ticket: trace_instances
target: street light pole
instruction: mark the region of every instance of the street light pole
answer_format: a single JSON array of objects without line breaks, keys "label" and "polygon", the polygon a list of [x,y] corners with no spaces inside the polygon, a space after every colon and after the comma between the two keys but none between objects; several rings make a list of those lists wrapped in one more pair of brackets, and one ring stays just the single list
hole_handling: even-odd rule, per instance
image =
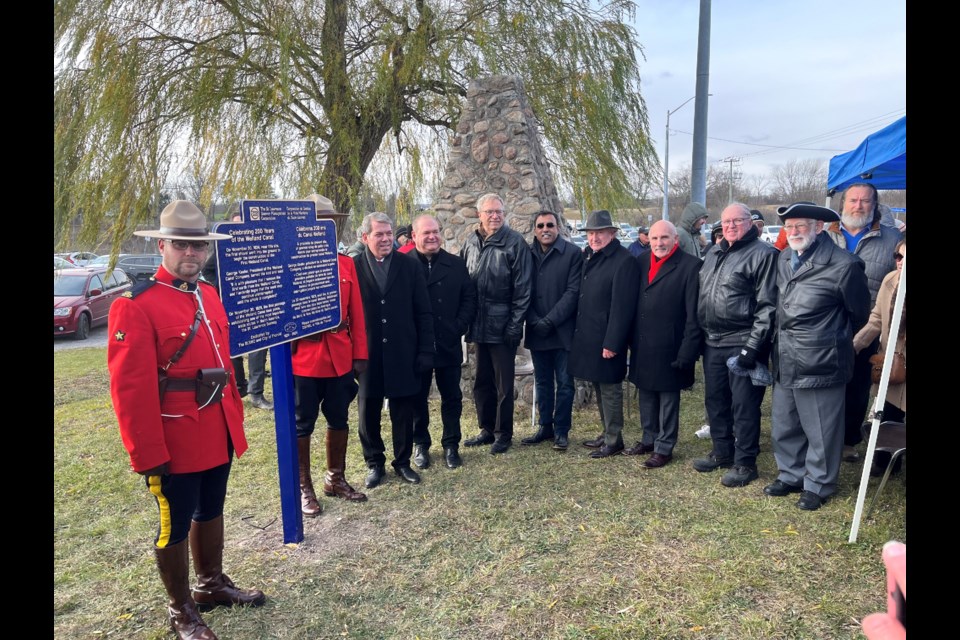
[{"label": "street light pole", "polygon": [[669,207],[668,184],[669,154],[669,128],[670,116],[695,98],[697,96],[692,96],[675,109],[667,111],[664,163],[663,205],[662,210],[662,220],[668,220]]}]

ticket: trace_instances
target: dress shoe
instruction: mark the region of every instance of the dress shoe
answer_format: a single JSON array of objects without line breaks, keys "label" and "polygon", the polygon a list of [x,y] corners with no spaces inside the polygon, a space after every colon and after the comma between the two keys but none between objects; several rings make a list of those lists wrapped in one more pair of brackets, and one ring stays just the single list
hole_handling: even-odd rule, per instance
[{"label": "dress shoe", "polygon": [[666,455],[658,453],[653,453],[649,458],[642,463],[642,466],[646,468],[659,468],[664,466],[672,460],[672,455]]},{"label": "dress shoe", "polygon": [[412,484],[417,484],[421,482],[421,477],[417,472],[413,471],[411,467],[407,465],[403,466],[397,467],[395,469],[397,475],[404,480]]},{"label": "dress shoe", "polygon": [[371,468],[365,480],[365,488],[373,488],[381,484],[386,475],[385,468],[383,465],[376,465]]},{"label": "dress shoe", "polygon": [[260,409],[269,410],[273,410],[273,404],[264,398],[263,394],[249,394],[250,402],[252,406]]},{"label": "dress shoe", "polygon": [[554,438],[554,432],[551,425],[540,425],[537,431],[534,435],[521,439],[521,445],[534,445]]},{"label": "dress shoe", "polygon": [[842,451],[842,460],[848,462],[857,462],[859,459],[859,454],[855,447],[848,445],[844,445]]},{"label": "dress shoe", "polygon": [[603,446],[605,441],[604,435],[602,434],[595,438],[595,439],[584,441],[581,443],[584,447],[597,449]]},{"label": "dress shoe", "polygon": [[609,457],[623,451],[623,442],[618,443],[618,444],[611,446],[605,444],[595,451],[590,454],[590,457],[596,459]]},{"label": "dress shoe", "polygon": [[763,492],[767,495],[777,497],[782,497],[794,493],[799,493],[803,491],[802,486],[794,485],[784,482],[778,478],[772,483],[764,487]]},{"label": "dress shoe", "polygon": [[759,477],[757,468],[743,465],[734,465],[731,469],[726,472],[721,479],[721,484],[727,487],[742,487],[747,485],[751,482]]},{"label": "dress shoe", "polygon": [[512,443],[512,439],[496,439],[491,446],[490,453],[495,455],[500,454],[505,452],[511,447]]},{"label": "dress shoe", "polygon": [[482,429],[477,436],[468,439],[464,441],[464,445],[468,447],[480,446],[493,443],[495,439],[493,435],[488,431]]},{"label": "dress shoe", "polygon": [[459,454],[457,447],[448,447],[444,449],[446,466],[451,469],[455,469],[462,466],[462,459]]},{"label": "dress shoe", "polygon": [[641,441],[629,448],[623,450],[622,454],[627,456],[640,455],[651,453],[654,451],[654,444],[643,444]]},{"label": "dress shoe", "polygon": [[421,469],[427,469],[430,465],[431,460],[428,448],[426,445],[417,444],[414,448],[413,462]]},{"label": "dress shoe", "polygon": [[803,490],[799,499],[796,504],[801,510],[813,511],[819,509],[826,501],[826,499],[811,491]]},{"label": "dress shoe", "polygon": [[560,451],[565,451],[568,449],[569,443],[568,437],[565,435],[556,435],[554,440],[553,449]]},{"label": "dress shoe", "polygon": [[699,472],[711,472],[719,468],[729,468],[733,466],[733,460],[729,458],[718,458],[712,453],[704,458],[698,458],[693,461],[693,467]]}]

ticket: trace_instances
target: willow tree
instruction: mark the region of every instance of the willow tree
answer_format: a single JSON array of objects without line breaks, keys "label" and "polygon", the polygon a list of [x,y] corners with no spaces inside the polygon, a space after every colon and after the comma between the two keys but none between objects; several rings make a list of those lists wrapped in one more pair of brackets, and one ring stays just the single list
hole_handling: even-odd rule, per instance
[{"label": "willow tree", "polygon": [[[355,202],[371,163],[388,152],[401,159],[406,188],[417,189],[419,180],[438,171],[436,149],[445,148],[471,78],[489,74],[516,74],[523,78],[558,179],[598,201],[613,202],[634,192],[637,184],[659,169],[649,138],[646,110],[640,91],[636,35],[629,23],[635,8],[630,1],[548,0],[60,0],[55,3],[54,49],[55,215],[59,230],[83,214],[83,237],[92,238],[109,217],[115,246],[138,224],[153,216],[158,195],[170,172],[188,169],[229,198],[249,197],[278,190],[290,197],[319,190],[345,211]],[[209,205],[210,192],[200,202]]]}]

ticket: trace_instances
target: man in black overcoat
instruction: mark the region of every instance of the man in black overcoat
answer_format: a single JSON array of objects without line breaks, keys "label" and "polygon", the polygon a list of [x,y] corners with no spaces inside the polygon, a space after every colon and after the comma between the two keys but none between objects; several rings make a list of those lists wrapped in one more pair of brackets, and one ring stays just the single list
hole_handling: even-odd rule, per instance
[{"label": "man in black overcoat", "polygon": [[430,465],[429,450],[432,442],[429,430],[429,414],[428,399],[434,376],[441,397],[442,445],[447,467],[453,469],[463,465],[459,452],[462,408],[461,369],[463,354],[461,339],[476,315],[477,297],[475,286],[467,270],[464,260],[443,250],[439,222],[432,215],[422,214],[412,222],[412,236],[416,249],[408,254],[417,258],[424,273],[433,316],[436,353],[432,369],[423,372],[416,405],[413,425],[414,463],[423,470]]},{"label": "man in black overcoat", "polygon": [[702,334],[697,318],[700,260],[679,249],[677,229],[670,221],[662,220],[653,224],[649,232],[650,250],[639,257],[639,287],[631,346],[629,377],[638,389],[640,419],[643,430],[642,440],[626,451],[625,455],[652,454],[641,464],[647,468],[659,468],[670,462],[678,438],[681,390],[692,386],[694,381],[694,366],[700,355]]},{"label": "man in black overcoat", "polygon": [[435,350],[433,321],[424,275],[415,257],[393,251],[392,223],[386,214],[374,212],[364,218],[361,228],[365,249],[354,260],[359,280],[367,334],[369,360],[367,369],[359,375],[358,431],[366,463],[370,470],[366,480],[366,488],[377,487],[385,477],[384,443],[381,436],[381,412],[384,398],[388,398],[393,440],[394,458],[392,464],[398,476],[410,483],[420,483],[420,476],[410,468],[412,445],[414,408],[420,386],[420,373],[432,369]]},{"label": "man in black overcoat", "polygon": [[537,409],[539,414],[539,427],[535,434],[521,440],[523,445],[533,445],[550,439],[554,440],[553,448],[562,451],[568,448],[568,436],[572,420],[572,407],[575,391],[573,378],[569,372],[569,355],[575,324],[583,259],[581,251],[574,245],[561,237],[559,215],[550,211],[541,211],[536,214],[534,226],[535,239],[529,245],[534,264],[530,305],[526,322],[525,345],[531,354],[534,370]]},{"label": "man in black overcoat", "polygon": [[585,227],[589,246],[585,249],[575,330],[570,356],[570,371],[573,376],[593,383],[596,390],[604,432],[597,438],[583,442],[584,446],[596,449],[590,457],[605,458],[624,450],[622,434],[623,422],[623,400],[622,383],[626,375],[628,338],[631,332],[636,302],[639,273],[639,263],[616,238],[617,230],[608,211],[600,210],[590,213]]}]

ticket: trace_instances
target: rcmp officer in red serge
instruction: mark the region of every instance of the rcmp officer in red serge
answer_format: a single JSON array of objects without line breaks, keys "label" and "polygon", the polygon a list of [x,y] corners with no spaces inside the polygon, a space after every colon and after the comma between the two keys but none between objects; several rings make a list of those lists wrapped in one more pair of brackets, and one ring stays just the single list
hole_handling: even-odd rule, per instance
[{"label": "rcmp officer in red serge", "polygon": [[[109,317],[108,362],[112,398],[122,438],[134,470],[142,475],[159,508],[159,524],[154,546],[158,569],[169,598],[168,620],[179,638],[186,640],[215,640],[217,636],[205,624],[196,607],[262,605],[266,598],[261,590],[238,589],[222,570],[224,535],[223,508],[232,457],[242,455],[247,448],[243,427],[244,412],[231,366],[226,312],[213,286],[198,281],[213,241],[231,236],[208,232],[204,214],[189,201],[175,200],[161,212],[159,230],[134,232],[140,236],[156,238],[162,263],[154,277],[138,285],[113,304]],[[188,538],[198,584],[191,590],[189,581]]]},{"label": "rcmp officer in red serge", "polygon": [[[367,341],[360,287],[353,260],[338,253],[340,288],[341,323],[333,329],[321,332],[296,341],[293,345],[292,367],[294,376],[296,421],[302,513],[309,517],[319,516],[322,510],[313,486],[310,462],[311,437],[321,410],[327,423],[325,435],[327,471],[324,478],[323,491],[327,496],[335,496],[351,501],[366,501],[368,496],[355,490],[345,479],[345,460],[348,437],[348,411],[358,389],[354,376],[366,370],[368,355]],[[348,215],[335,212],[333,202],[325,197],[314,194],[305,198],[315,202],[317,218],[340,221]]]}]

